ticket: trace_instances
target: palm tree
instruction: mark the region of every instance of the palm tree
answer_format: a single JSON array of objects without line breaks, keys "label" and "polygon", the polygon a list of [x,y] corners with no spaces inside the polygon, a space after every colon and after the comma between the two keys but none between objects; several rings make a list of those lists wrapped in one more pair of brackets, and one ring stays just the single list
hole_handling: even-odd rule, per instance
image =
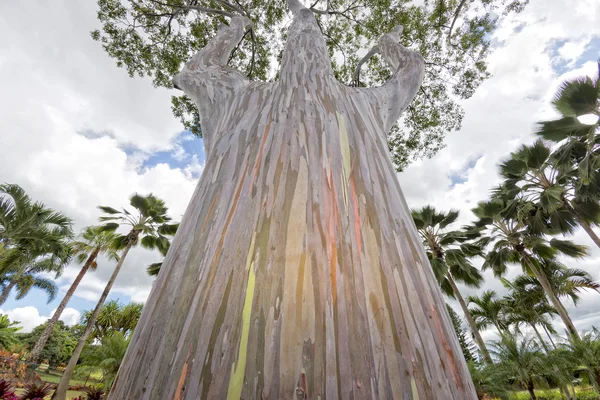
[{"label": "palm tree", "polygon": [[469,308],[469,311],[479,329],[485,329],[493,325],[501,335],[507,331],[507,322],[504,315],[505,309],[505,304],[503,299],[498,297],[496,292],[492,290],[486,290],[479,296],[470,296],[466,299],[469,305],[474,304],[476,307]]},{"label": "palm tree", "polygon": [[[547,278],[554,293],[560,298],[569,298],[576,306],[580,300],[579,294],[585,290],[594,290],[598,291],[600,288],[600,284],[594,281],[593,277],[587,272],[583,270],[575,268],[569,268],[555,259],[541,261],[541,270]],[[543,294],[543,288],[538,280],[529,275],[521,275],[515,279],[515,284],[533,295],[538,294]]]},{"label": "palm tree", "polygon": [[514,325],[517,333],[520,332],[520,325],[525,324],[532,328],[540,343],[548,354],[550,350],[538,329],[538,326],[542,326],[547,332],[554,332],[551,321],[552,315],[557,313],[555,309],[549,305],[543,290],[539,291],[532,291],[528,289],[530,281],[538,282],[530,277],[525,275],[521,275],[512,282],[502,279],[503,283],[510,291],[504,298],[506,319],[508,325]]},{"label": "palm tree", "polygon": [[[600,167],[598,133],[600,124],[600,66],[600,60],[598,66],[598,75],[594,77],[579,77],[563,82],[558,91],[552,103],[562,117],[556,120],[540,122],[536,133],[545,139],[561,144],[554,153],[557,167],[576,170],[578,188],[582,194],[590,191],[597,200],[600,177],[599,171]],[[581,116],[592,115],[591,121],[580,121]]]},{"label": "palm tree", "polygon": [[600,394],[600,332],[595,327],[592,331],[584,333],[579,340],[570,340],[564,345],[572,357],[573,365],[583,366],[585,372],[588,376],[590,382],[598,394]]},{"label": "palm tree", "polygon": [[48,296],[48,303],[52,301],[56,296],[57,288],[53,281],[40,274],[52,272],[56,274],[56,277],[60,276],[65,266],[70,261],[70,253],[66,243],[61,254],[57,254],[35,258],[30,262],[26,262],[20,265],[13,265],[9,271],[1,278],[3,289],[0,295],[0,306],[6,301],[12,289],[17,288],[17,300],[24,298],[34,286],[46,292]]},{"label": "palm tree", "polygon": [[16,333],[23,328],[16,326],[20,323],[16,321],[10,321],[7,315],[0,314],[0,348],[5,349],[10,349],[12,345],[19,342]]},{"label": "palm tree", "polygon": [[97,304],[88,321],[58,386],[53,395],[52,399],[64,400],[70,379],[87,339],[94,328],[94,324],[123,264],[130,249],[139,243],[144,247],[150,249],[158,249],[164,257],[169,247],[169,241],[168,236],[174,236],[179,224],[170,223],[171,218],[167,216],[168,209],[163,201],[151,194],[144,196],[136,194],[130,198],[130,204],[137,211],[134,215],[127,210],[119,211],[109,206],[100,206],[99,208],[108,215],[100,217],[100,221],[107,222],[99,228],[103,231],[114,232],[122,225],[129,227],[129,232],[125,234],[117,234],[114,243],[116,248],[122,251],[120,258]]},{"label": "palm tree", "polygon": [[600,239],[592,229],[590,225],[600,223],[600,206],[598,202],[599,191],[593,197],[588,189],[584,196],[578,188],[579,182],[578,176],[579,170],[571,163],[569,167],[559,166],[560,162],[552,155],[549,147],[544,144],[542,140],[538,140],[532,146],[524,145],[519,149],[511,154],[510,158],[500,164],[500,173],[505,178],[504,188],[515,196],[538,205],[544,214],[548,216],[551,227],[562,233],[573,233],[574,229],[577,224],[581,226],[598,247],[600,247]]},{"label": "palm tree", "polygon": [[475,388],[478,400],[482,400],[486,398],[494,397],[505,399],[507,393],[508,383],[497,380],[493,373],[494,364],[482,366],[473,361],[469,361],[468,364],[469,371]]},{"label": "palm tree", "polygon": [[536,384],[546,382],[545,375],[548,368],[547,359],[539,349],[536,343],[532,341],[524,339],[519,341],[516,336],[508,335],[503,335],[500,341],[496,342],[492,347],[491,353],[496,357],[497,362],[493,367],[493,373],[496,378],[506,382],[514,382],[527,389],[532,400],[537,400],[534,390]]},{"label": "palm tree", "polygon": [[[126,305],[121,304],[116,300],[112,300],[104,303],[94,323],[94,328],[90,336],[97,340],[116,332],[120,332],[127,336],[133,332],[141,315],[143,304],[139,303],[130,303]],[[81,320],[81,324],[86,326],[94,310],[84,311]]]},{"label": "palm tree", "polygon": [[480,203],[473,211],[479,219],[476,226],[488,226],[490,231],[490,240],[494,246],[486,255],[483,269],[491,268],[495,276],[500,277],[505,274],[510,264],[520,264],[526,274],[532,274],[538,280],[550,302],[558,312],[570,335],[578,337],[577,331],[566,310],[553,290],[548,278],[543,272],[543,260],[554,259],[559,253],[571,257],[581,257],[587,254],[585,246],[576,245],[570,241],[555,239],[547,240],[543,235],[546,231],[545,218],[539,215],[543,212],[531,202],[517,199],[511,200],[498,193],[489,201]]},{"label": "palm tree", "polygon": [[457,281],[471,287],[479,288],[483,282],[483,277],[478,269],[473,266],[469,258],[483,255],[481,246],[472,241],[478,234],[467,231],[453,231],[447,230],[448,226],[457,220],[459,215],[458,211],[452,210],[446,213],[436,211],[432,206],[426,206],[419,210],[412,210],[412,216],[425,247],[428,258],[442,290],[445,294],[458,300],[474,338],[484,359],[488,363],[492,362],[491,358],[475,322],[469,311],[466,303],[457,285]]},{"label": "palm tree", "polygon": [[90,345],[90,351],[82,361],[81,365],[97,367],[102,370],[104,385],[107,393],[113,383],[121,363],[124,357],[130,340],[121,332],[115,332],[110,335],[103,337],[100,345]]},{"label": "palm tree", "polygon": [[43,254],[59,252],[64,248],[64,241],[72,237],[72,221],[64,215],[49,208],[40,202],[33,202],[20,186],[13,184],[1,184],[0,192],[0,276],[5,275],[10,269],[14,269],[16,265],[21,265],[32,262],[32,258]]},{"label": "palm tree", "polygon": [[39,356],[47,342],[52,332],[55,325],[78,286],[89,269],[94,270],[98,267],[96,260],[99,255],[105,255],[111,260],[118,261],[119,258],[114,247],[114,243],[116,236],[113,232],[102,231],[97,227],[86,227],[82,233],[80,239],[71,243],[74,253],[77,254],[77,260],[83,265],[78,274],[63,298],[61,302],[49,321],[44,331],[39,338],[29,355],[28,362],[33,363],[37,363]]}]

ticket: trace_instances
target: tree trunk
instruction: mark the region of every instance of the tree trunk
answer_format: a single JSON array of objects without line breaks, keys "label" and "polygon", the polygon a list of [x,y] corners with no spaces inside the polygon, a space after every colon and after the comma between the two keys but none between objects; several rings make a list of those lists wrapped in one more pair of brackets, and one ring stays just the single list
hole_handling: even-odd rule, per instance
[{"label": "tree trunk", "polygon": [[491,357],[483,339],[475,322],[468,309],[468,307],[457,286],[452,276],[448,272],[448,280],[459,303],[460,304],[468,324],[478,346],[484,359],[487,364],[493,364]]},{"label": "tree trunk", "polygon": [[528,255],[522,255],[523,258],[536,278],[540,283],[553,306],[554,306],[566,327],[569,334],[576,339],[581,339],[574,325],[562,303],[560,301],[555,294],[545,274],[539,270],[537,266],[531,261]]},{"label": "tree trunk", "polygon": [[4,289],[2,292],[2,294],[0,296],[0,305],[4,304],[8,297],[11,291],[16,284],[17,282],[15,278],[13,278]]},{"label": "tree trunk", "polygon": [[537,398],[534,390],[534,386],[533,382],[529,382],[527,385],[527,389],[530,395],[531,400],[537,400]]},{"label": "tree trunk", "polygon": [[573,214],[580,225],[597,246],[600,248],[600,238],[593,230],[591,226],[572,206],[566,199],[563,199],[565,203],[564,203],[571,213]]},{"label": "tree trunk", "polygon": [[531,325],[537,337],[545,351],[547,354],[550,351],[546,343],[543,339],[540,333],[534,323],[529,324]]},{"label": "tree trunk", "polygon": [[54,326],[60,317],[70,299],[81,281],[97,257],[100,250],[98,246],[90,255],[83,266],[62,300],[57,309],[49,321],[44,331],[36,343],[28,358],[28,363],[37,363],[40,354],[44,348],[53,330]]},{"label": "tree trunk", "polygon": [[103,292],[100,297],[96,306],[87,322],[87,324],[81,337],[80,337],[77,345],[62,376],[60,381],[52,397],[52,400],[65,400],[70,381],[82,351],[94,327],[94,323],[99,314],[104,303],[119,273],[125,259],[130,249],[133,245],[134,241],[130,240],[124,250]]},{"label": "tree trunk", "polygon": [[557,347],[550,333],[546,327],[547,326],[543,325],[542,326],[545,332],[549,339],[550,343],[551,343],[553,348],[556,349]]},{"label": "tree trunk", "polygon": [[108,398],[113,399],[313,399],[319,398],[476,399],[475,391],[443,299],[403,197],[389,155],[386,134],[417,91],[423,75],[423,58],[403,48],[394,34],[384,36],[377,46],[394,71],[394,76],[380,88],[350,88],[335,80],[326,46],[312,13],[293,0],[289,1],[295,18],[290,28],[278,81],[271,83],[247,83],[242,74],[225,66],[230,52],[242,37],[249,20],[235,17],[174,79],[175,86],[183,89],[198,105],[207,153],[207,164],[142,314]]}]

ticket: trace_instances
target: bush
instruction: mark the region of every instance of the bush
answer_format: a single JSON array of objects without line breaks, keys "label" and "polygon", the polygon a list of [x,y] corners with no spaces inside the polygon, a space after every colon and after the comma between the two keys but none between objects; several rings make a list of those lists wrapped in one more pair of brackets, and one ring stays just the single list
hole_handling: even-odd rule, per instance
[{"label": "bush", "polygon": [[600,397],[597,393],[592,390],[587,389],[589,390],[576,391],[576,396],[577,400],[599,400],[600,398]]},{"label": "bush", "polygon": [[0,399],[5,400],[18,400],[18,398],[15,394],[12,389],[12,383],[9,381],[2,379],[0,379]]},{"label": "bush", "polygon": [[47,396],[51,394],[51,393],[54,388],[54,386],[48,383],[42,383],[38,384],[34,383],[30,383],[25,387],[25,391],[21,398],[23,400],[28,400],[43,399]]}]

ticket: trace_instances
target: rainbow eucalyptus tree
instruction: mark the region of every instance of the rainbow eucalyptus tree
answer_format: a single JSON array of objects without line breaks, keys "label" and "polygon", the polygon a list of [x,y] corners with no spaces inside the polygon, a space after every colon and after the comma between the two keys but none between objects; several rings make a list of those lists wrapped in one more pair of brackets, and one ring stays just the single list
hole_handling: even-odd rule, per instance
[{"label": "rainbow eucalyptus tree", "polygon": [[400,27],[380,39],[374,51],[382,55],[393,72],[384,86],[369,88],[348,87],[335,80],[327,48],[312,11],[295,0],[288,1],[293,15],[277,80],[269,83],[248,82],[243,74],[226,65],[230,54],[251,24],[246,17],[235,17],[174,77],[174,85],[184,91],[198,106],[207,156],[205,169],[138,323],[125,358],[110,393],[109,399],[391,398],[400,399],[476,399],[475,392],[443,300],[400,189],[389,154],[385,136],[416,93],[424,75],[423,57],[399,44]]}]

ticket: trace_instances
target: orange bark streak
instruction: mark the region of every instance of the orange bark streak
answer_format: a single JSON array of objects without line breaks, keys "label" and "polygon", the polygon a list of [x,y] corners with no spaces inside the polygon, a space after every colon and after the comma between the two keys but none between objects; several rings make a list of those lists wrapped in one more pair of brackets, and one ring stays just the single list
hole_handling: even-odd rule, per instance
[{"label": "orange bark streak", "polygon": [[443,347],[449,361],[447,364],[449,364],[451,368],[455,381],[459,387],[459,388],[463,389],[463,383],[457,370],[455,360],[456,362],[456,355],[452,351],[447,340],[441,323],[439,314],[437,310],[433,304],[431,304],[430,308],[436,328],[436,330],[440,333],[439,337],[441,338]]},{"label": "orange bark streak", "polygon": [[188,365],[187,361],[183,367],[175,394],[173,400],[180,400],[181,398],[181,393],[183,386],[185,382]]}]

